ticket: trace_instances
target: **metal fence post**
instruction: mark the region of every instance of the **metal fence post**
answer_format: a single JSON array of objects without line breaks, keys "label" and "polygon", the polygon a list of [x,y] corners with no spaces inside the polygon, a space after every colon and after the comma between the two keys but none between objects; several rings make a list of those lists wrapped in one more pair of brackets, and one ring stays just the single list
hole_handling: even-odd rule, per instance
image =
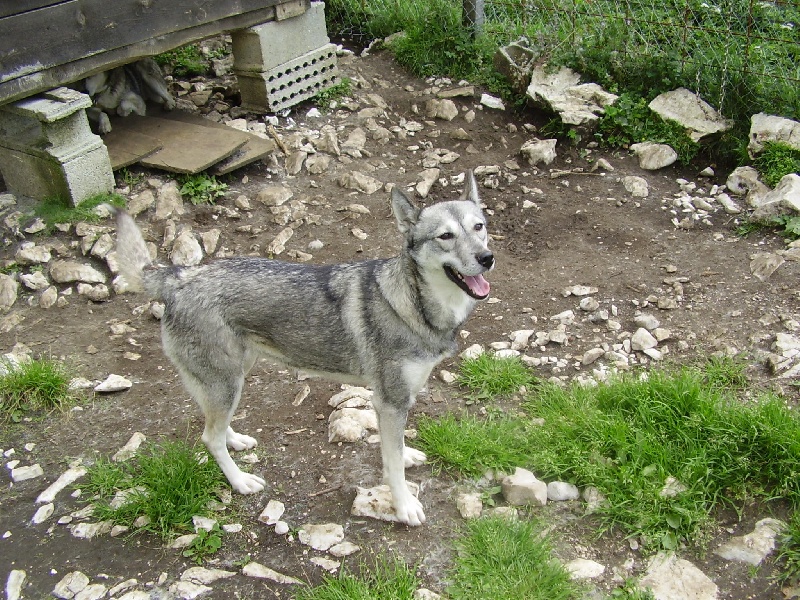
[{"label": "metal fence post", "polygon": [[485,0],[463,0],[462,24],[470,33],[472,38],[481,33],[485,20],[484,8]]}]

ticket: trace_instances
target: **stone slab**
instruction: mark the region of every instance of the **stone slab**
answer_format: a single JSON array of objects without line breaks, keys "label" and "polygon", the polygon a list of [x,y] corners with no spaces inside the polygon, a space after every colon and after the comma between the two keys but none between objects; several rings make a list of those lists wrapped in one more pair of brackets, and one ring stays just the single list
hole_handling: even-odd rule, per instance
[{"label": "stone slab", "polygon": [[[277,149],[277,145],[272,139],[265,139],[253,134],[239,131],[247,137],[247,141],[229,157],[216,164],[208,170],[210,174],[217,175],[223,175],[268,156]],[[192,113],[180,111],[158,113],[158,117],[170,119],[202,126],[231,131],[231,127]]]},{"label": "stone slab", "polygon": [[104,135],[103,140],[108,150],[111,166],[114,171],[138,162],[163,148],[163,145],[159,139],[128,129],[112,127],[112,131]]},{"label": "stone slab", "polygon": [[129,131],[156,139],[162,144],[162,149],[144,158],[139,162],[144,166],[173,172],[194,174],[205,170],[233,154],[249,140],[247,134],[230,128],[224,130],[166,118],[147,116],[132,116],[113,121],[113,129],[120,130],[120,134]]}]

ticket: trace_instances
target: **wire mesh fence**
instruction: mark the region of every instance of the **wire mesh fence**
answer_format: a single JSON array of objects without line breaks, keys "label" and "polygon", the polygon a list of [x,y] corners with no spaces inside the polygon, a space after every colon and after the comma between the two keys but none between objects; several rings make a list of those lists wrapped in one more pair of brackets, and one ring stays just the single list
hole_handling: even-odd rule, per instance
[{"label": "wire mesh fence", "polygon": [[492,39],[498,47],[525,36],[538,55],[551,64],[569,66],[580,72],[586,80],[598,82],[617,92],[631,91],[649,97],[682,85],[698,93],[727,116],[738,117],[762,111],[791,118],[800,118],[800,0],[359,0],[328,0],[329,30],[353,37],[378,37],[410,27],[417,19],[433,32],[438,26],[451,27],[446,16],[458,11],[463,28]]}]

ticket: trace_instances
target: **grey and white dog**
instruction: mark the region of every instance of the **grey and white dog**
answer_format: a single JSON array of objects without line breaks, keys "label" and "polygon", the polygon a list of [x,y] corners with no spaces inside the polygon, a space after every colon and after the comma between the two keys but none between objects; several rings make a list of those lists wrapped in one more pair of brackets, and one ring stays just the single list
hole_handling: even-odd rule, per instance
[{"label": "grey and white dog", "polygon": [[266,482],[259,476],[241,471],[231,458],[227,449],[242,450],[256,446],[255,438],[235,432],[229,425],[240,398],[245,376],[258,358],[265,357],[306,373],[369,386],[374,390],[373,402],[378,416],[384,476],[390,488],[398,521],[415,526],[426,521],[422,506],[406,485],[404,468],[424,463],[426,455],[403,444],[408,412],[435,365],[456,351],[456,334],[477,303],[489,296],[490,286],[483,275],[495,265],[474,177],[470,170],[462,198],[419,209],[396,187],[392,194],[392,205],[399,229],[405,239],[399,257],[333,265],[304,265],[250,257],[220,259],[194,268],[154,265],[138,227],[126,212],[117,211],[117,249],[120,271],[132,288],[142,290],[166,305],[161,325],[164,350],[182,376],[185,387],[201,407],[206,420],[202,439],[235,490],[244,494],[262,491]]}]

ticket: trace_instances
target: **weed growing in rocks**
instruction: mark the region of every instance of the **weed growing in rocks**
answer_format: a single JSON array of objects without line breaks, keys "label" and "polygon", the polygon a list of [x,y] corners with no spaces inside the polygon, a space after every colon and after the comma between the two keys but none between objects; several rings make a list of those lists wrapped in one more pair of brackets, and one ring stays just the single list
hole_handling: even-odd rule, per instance
[{"label": "weed growing in rocks", "polygon": [[224,196],[228,186],[222,182],[218,182],[214,176],[205,173],[183,175],[179,179],[180,187],[179,191],[182,196],[187,197],[190,202],[195,205],[204,204],[214,204],[217,198]]}]

